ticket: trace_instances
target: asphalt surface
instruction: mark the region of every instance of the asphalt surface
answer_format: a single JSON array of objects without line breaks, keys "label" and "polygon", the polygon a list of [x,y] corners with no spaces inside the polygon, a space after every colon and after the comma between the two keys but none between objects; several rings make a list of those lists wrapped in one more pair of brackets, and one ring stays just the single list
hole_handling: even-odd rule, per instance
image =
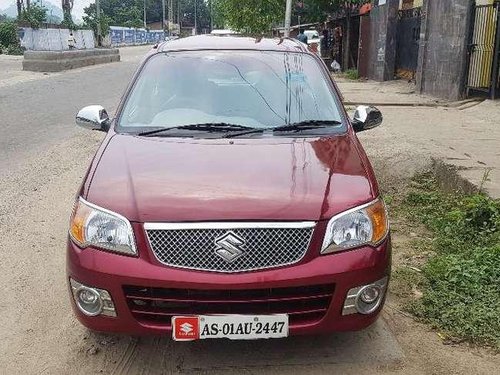
[{"label": "asphalt surface", "polygon": [[[21,74],[17,80],[4,79],[9,85],[0,85],[0,177],[25,159],[43,152],[50,147],[75,135],[78,131],[74,125],[75,114],[84,106],[94,104],[102,104],[111,115],[114,111],[141,58],[150,47],[122,49],[122,61],[118,63],[99,65],[61,73],[49,74],[25,72],[31,79],[25,82]],[[19,69],[20,60],[5,61],[6,69]],[[0,70],[4,62],[0,60]]]}]

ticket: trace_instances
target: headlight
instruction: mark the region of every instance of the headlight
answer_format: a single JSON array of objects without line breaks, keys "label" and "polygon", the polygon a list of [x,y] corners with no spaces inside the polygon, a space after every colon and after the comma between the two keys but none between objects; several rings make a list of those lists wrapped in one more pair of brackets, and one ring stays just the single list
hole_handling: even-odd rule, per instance
[{"label": "headlight", "polygon": [[89,203],[80,197],[75,203],[70,223],[70,235],[73,241],[77,243],[80,247],[94,246],[100,248],[129,255],[137,255],[133,231],[130,223],[125,217]]},{"label": "headlight", "polygon": [[350,210],[335,216],[328,223],[321,253],[324,254],[346,250],[368,244],[371,245],[378,245],[386,236],[389,228],[386,209],[382,199],[378,198],[376,201]]}]

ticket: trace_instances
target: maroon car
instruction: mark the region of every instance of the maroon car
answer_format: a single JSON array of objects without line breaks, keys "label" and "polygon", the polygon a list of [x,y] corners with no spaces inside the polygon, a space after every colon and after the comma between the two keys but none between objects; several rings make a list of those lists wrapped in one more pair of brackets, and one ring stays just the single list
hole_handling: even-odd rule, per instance
[{"label": "maroon car", "polygon": [[67,255],[67,271],[74,310],[80,322],[92,330],[124,333],[172,335],[178,341],[210,338],[255,339],[362,329],[373,323],[381,310],[389,281],[391,250],[387,213],[371,166],[355,133],[377,126],[383,121],[380,112],[372,107],[359,106],[352,122],[347,116],[339,93],[324,63],[299,42],[287,40],[203,36],[176,40],[157,45],[141,64],[112,120],[101,106],[86,107],[77,114],[77,125],[107,133],[90,167],[76,199],[70,225]]}]

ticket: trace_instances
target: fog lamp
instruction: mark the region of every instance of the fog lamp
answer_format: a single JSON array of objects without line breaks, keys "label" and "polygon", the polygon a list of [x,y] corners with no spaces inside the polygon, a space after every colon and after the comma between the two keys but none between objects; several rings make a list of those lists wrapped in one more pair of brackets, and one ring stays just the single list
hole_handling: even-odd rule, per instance
[{"label": "fog lamp", "polygon": [[380,287],[379,287],[375,285],[370,285],[365,287],[364,287],[360,293],[360,297],[361,301],[367,304],[371,304],[375,302],[379,297],[380,293]]},{"label": "fog lamp", "polygon": [[75,300],[79,309],[85,314],[89,316],[97,316],[102,312],[103,304],[99,294],[95,289],[89,288],[85,286],[81,286],[76,292],[76,296]]},{"label": "fog lamp", "polygon": [[358,313],[366,315],[374,313],[381,305],[388,285],[388,277],[383,278],[371,284],[361,286],[350,289],[345,300],[343,308],[342,315],[349,315]]},{"label": "fog lamp", "polygon": [[79,310],[84,314],[91,317],[101,315],[116,317],[116,313],[114,304],[108,291],[101,289],[90,287],[80,283],[70,278],[70,284],[75,303]]}]

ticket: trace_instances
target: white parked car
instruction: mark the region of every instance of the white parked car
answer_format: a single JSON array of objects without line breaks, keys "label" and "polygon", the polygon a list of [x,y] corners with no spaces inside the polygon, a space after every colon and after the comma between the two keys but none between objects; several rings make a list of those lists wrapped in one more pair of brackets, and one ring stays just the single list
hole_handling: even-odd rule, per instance
[{"label": "white parked car", "polygon": [[304,33],[307,37],[308,41],[308,45],[311,46],[312,44],[316,44],[317,46],[317,52],[320,56],[321,52],[321,38],[317,30],[311,29],[313,30],[304,30]]}]

